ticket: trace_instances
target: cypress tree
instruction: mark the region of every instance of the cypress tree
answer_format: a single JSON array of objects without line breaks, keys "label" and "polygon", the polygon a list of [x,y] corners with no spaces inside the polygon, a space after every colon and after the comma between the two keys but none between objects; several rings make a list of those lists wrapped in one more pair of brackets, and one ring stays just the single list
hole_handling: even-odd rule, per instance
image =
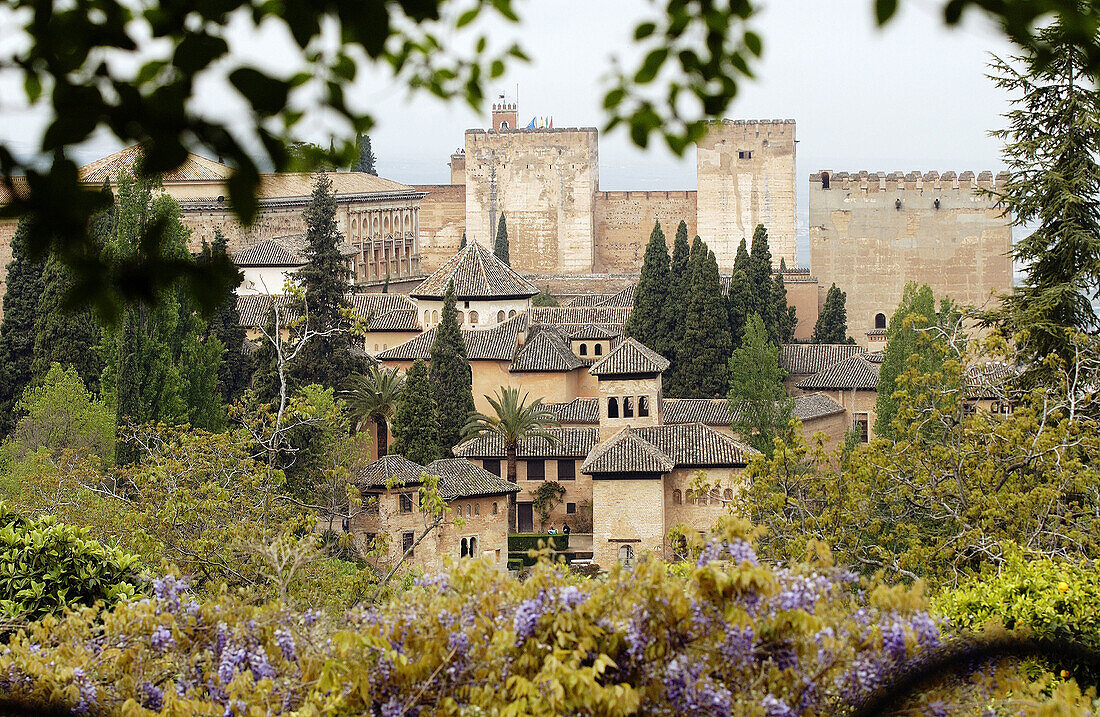
[{"label": "cypress tree", "polygon": [[[253,367],[249,356],[245,355],[242,350],[246,337],[246,329],[240,324],[240,316],[237,305],[237,295],[234,287],[228,287],[219,308],[210,320],[203,341],[212,336],[218,338],[225,350],[224,358],[218,374],[218,391],[223,402],[228,404],[241,397],[247,389]],[[228,255],[228,239],[216,228],[212,244],[207,246],[204,241],[202,261],[209,262]],[[243,273],[238,271],[238,286],[243,277]]]},{"label": "cypress tree", "polygon": [[54,363],[74,369],[86,387],[93,392],[97,390],[104,366],[99,350],[102,339],[101,328],[90,310],[70,307],[67,300],[73,285],[73,280],[69,269],[56,258],[51,258],[46,263],[43,275],[43,285],[36,331],[32,374],[36,382],[44,378]]},{"label": "cypress tree", "polygon": [[467,236],[465,232],[465,230],[462,235],[460,246],[460,249],[464,249],[467,245]]},{"label": "cypress tree", "polygon": [[[307,263],[294,275],[304,293],[309,312],[306,329],[318,332],[328,331],[345,323],[341,312],[352,309],[346,297],[352,272],[338,249],[345,239],[336,226],[336,203],[331,180],[324,172],[316,178],[310,204],[303,213],[307,227],[305,256]],[[339,390],[351,375],[364,372],[366,368],[366,359],[352,355],[352,337],[348,331],[340,331],[334,334],[311,338],[290,369],[296,387],[315,384]]]},{"label": "cypress tree", "polygon": [[634,294],[633,309],[624,328],[625,335],[636,339],[645,345],[667,356],[669,349],[667,329],[670,277],[669,256],[665,237],[659,223],[655,222],[645,253],[638,286]]},{"label": "cypress tree", "polygon": [[356,139],[359,152],[359,157],[354,167],[354,171],[368,173],[372,175],[377,175],[376,166],[376,158],[372,150],[370,136],[365,134],[358,134]]},{"label": "cypress tree", "polygon": [[748,274],[745,268],[735,268],[731,281],[729,293],[726,298],[726,303],[728,322],[731,339],[731,347],[735,349],[741,346],[749,316],[754,315],[752,288]]},{"label": "cypress tree", "polygon": [[763,224],[759,224],[754,231],[749,258],[749,265],[748,272],[752,288],[753,302],[752,310],[760,316],[769,335],[775,343],[776,338],[775,321],[772,292],[772,260],[768,240],[767,231]]},{"label": "cypress tree", "polygon": [[775,274],[772,286],[772,297],[771,306],[777,341],[776,345],[790,343],[793,339],[797,320],[794,306],[789,306],[787,302],[787,294],[782,270]]},{"label": "cypress tree", "polygon": [[818,317],[811,340],[814,343],[854,343],[854,340],[847,336],[846,311],[845,303],[847,295],[833,283],[827,293],[826,298]]},{"label": "cypress tree", "polygon": [[388,449],[389,454],[399,454],[411,461],[425,465],[439,458],[439,412],[432,395],[427,368],[423,360],[417,359],[406,373],[404,386],[396,402],[393,426],[393,440]]},{"label": "cypress tree", "polygon": [[732,348],[727,313],[721,290],[717,263],[713,252],[706,249],[704,244],[702,249],[693,253],[691,260],[691,280],[683,340],[677,352],[680,362],[683,393],[686,397],[711,398],[725,396],[728,390],[728,359]]},{"label": "cypress tree", "polygon": [[30,255],[26,240],[30,228],[26,219],[21,219],[12,241],[12,260],[8,265],[5,291],[3,302],[4,313],[0,328],[0,431],[6,435],[14,426],[14,409],[31,379],[36,326],[43,285],[43,263]]},{"label": "cypress tree", "polygon": [[510,254],[507,227],[504,213],[501,213],[498,223],[494,247],[494,255],[504,263],[510,266]]},{"label": "cypress tree", "polygon": [[690,256],[690,249],[686,222],[681,221],[678,227],[673,249],[670,267],[668,298],[665,305],[665,320],[668,354],[664,354],[672,363],[664,378],[664,389],[667,396],[676,397],[682,395],[677,353],[682,342],[687,308],[687,298],[690,282],[690,272],[688,267]]},{"label": "cypress tree", "polygon": [[443,307],[430,352],[429,382],[433,399],[439,411],[438,443],[439,447],[438,455],[451,457],[451,449],[461,441],[462,430],[469,416],[474,410],[474,399],[472,393],[472,372],[467,357],[465,344],[457,320],[453,282],[450,282],[445,295]]}]

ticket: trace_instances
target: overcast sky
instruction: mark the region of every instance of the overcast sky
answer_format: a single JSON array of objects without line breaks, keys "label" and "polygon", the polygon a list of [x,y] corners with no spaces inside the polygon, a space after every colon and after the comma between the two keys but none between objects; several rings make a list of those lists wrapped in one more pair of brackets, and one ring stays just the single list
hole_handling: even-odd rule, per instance
[{"label": "overcast sky", "polygon": [[[998,144],[986,132],[1001,125],[1006,99],[985,76],[990,52],[1006,55],[1012,48],[977,14],[963,28],[947,29],[940,18],[941,0],[903,0],[899,14],[884,32],[873,26],[871,0],[771,0],[754,26],[764,38],[764,53],[756,81],[743,83],[729,118],[794,118],[797,123],[800,234],[805,235],[807,174],[818,169],[884,171],[1001,169]],[[645,0],[518,2],[524,24],[508,30],[534,59],[529,65],[516,64],[492,92],[519,93],[521,125],[535,115],[552,115],[556,127],[602,125],[603,78],[612,57],[631,58],[631,28],[655,7]],[[447,183],[449,154],[463,143],[464,129],[487,126],[489,119],[456,102],[446,103],[425,97],[409,98],[409,91],[376,72],[359,81],[355,98],[369,107],[379,123],[371,135],[381,175],[407,183]],[[619,130],[600,137],[600,189],[695,189],[694,154],[677,159],[661,145],[643,151],[633,147]],[[15,108],[10,101],[18,86],[4,81],[0,112],[0,138],[31,148],[44,118]],[[283,37],[252,32],[243,39],[246,53],[276,68],[281,64]],[[119,148],[117,142],[104,137],[77,150],[78,160],[89,161]],[[233,99],[218,85],[199,86],[206,106],[232,109]],[[324,142],[322,127],[306,127],[307,138]]]}]

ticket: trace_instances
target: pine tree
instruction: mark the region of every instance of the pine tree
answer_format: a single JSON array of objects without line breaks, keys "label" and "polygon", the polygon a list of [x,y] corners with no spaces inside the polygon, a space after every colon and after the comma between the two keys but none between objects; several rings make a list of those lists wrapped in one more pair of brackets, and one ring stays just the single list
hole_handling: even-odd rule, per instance
[{"label": "pine tree", "polygon": [[1014,338],[1017,352],[1027,364],[1030,378],[1040,378],[1048,369],[1041,364],[1048,355],[1058,356],[1069,366],[1075,362],[1075,345],[1066,328],[1094,335],[1100,327],[1094,301],[1100,298],[1100,162],[1096,156],[1100,140],[1100,96],[1090,57],[1066,35],[1076,32],[1055,22],[1040,32],[1036,44],[1022,56],[993,62],[995,84],[1013,94],[1013,109],[1007,113],[1009,128],[993,133],[1004,141],[1003,156],[1010,171],[1008,182],[992,193],[1012,215],[1015,225],[1035,229],[1013,246],[1013,262],[1024,268],[1024,279],[991,318]]},{"label": "pine tree", "polygon": [[425,466],[439,457],[439,412],[432,395],[427,368],[423,360],[417,359],[406,374],[404,387],[396,403],[393,425],[393,440],[389,447],[389,454],[397,454]]},{"label": "pine tree", "polygon": [[779,348],[769,341],[761,318],[755,313],[748,318],[743,343],[729,358],[729,400],[733,431],[762,453],[770,457],[774,450],[774,438],[786,435],[793,410],[793,400],[787,396],[783,384],[786,373],[779,365]]},{"label": "pine tree", "polygon": [[795,328],[797,323],[795,307],[788,305],[787,296],[782,270],[775,274],[772,286],[772,296],[771,305],[774,325],[776,331],[777,345],[789,343],[793,340]]},{"label": "pine tree", "polygon": [[772,286],[772,260],[766,228],[760,223],[754,231],[748,265],[748,273],[752,289],[752,311],[760,316],[771,340],[777,343],[777,335],[773,305]]},{"label": "pine tree", "polygon": [[655,222],[645,253],[639,281],[634,294],[633,309],[624,327],[625,335],[636,339],[645,345],[667,356],[669,352],[668,329],[668,312],[670,281],[669,256],[665,237],[659,223]]},{"label": "pine tree", "polygon": [[[224,358],[218,376],[218,391],[224,403],[229,404],[243,396],[248,387],[253,368],[251,358],[242,352],[246,336],[246,329],[241,325],[237,302],[237,295],[234,287],[229,287],[220,306],[209,321],[204,339],[211,336],[216,337],[225,349]],[[228,239],[216,228],[212,245],[203,245],[203,254],[200,261],[212,263],[217,257],[228,257]],[[238,272],[240,277],[236,283],[243,279],[243,273]]]},{"label": "pine tree", "polygon": [[677,351],[680,362],[683,392],[686,397],[709,398],[725,396],[728,390],[728,359],[732,348],[725,302],[722,297],[717,262],[713,253],[703,246],[693,254],[690,262],[691,279],[683,340]]},{"label": "pine tree", "polygon": [[36,326],[43,286],[43,263],[28,254],[27,237],[30,229],[26,219],[20,221],[11,244],[13,260],[7,266],[6,286],[3,301],[4,314],[0,327],[0,430],[5,436],[14,426],[14,409],[31,379]]},{"label": "pine tree", "polygon": [[504,263],[510,266],[510,250],[505,215],[501,213],[498,223],[494,247],[494,255]]},{"label": "pine tree", "polygon": [[39,307],[40,313],[36,328],[34,359],[32,363],[32,375],[37,382],[45,377],[55,362],[63,368],[73,368],[85,386],[93,392],[97,390],[104,366],[99,350],[102,339],[101,328],[90,310],[69,307],[67,299],[74,283],[70,270],[55,257],[46,262],[43,274],[43,286]]},{"label": "pine tree", "polygon": [[[307,263],[294,275],[305,296],[305,305],[308,309],[307,331],[328,332],[346,322],[341,312],[352,309],[346,297],[352,272],[339,249],[344,240],[336,225],[336,203],[331,180],[324,172],[317,176],[309,207],[302,213],[307,226],[305,256]],[[351,375],[366,371],[366,360],[352,354],[352,337],[347,330],[312,337],[289,369],[295,388],[315,384],[339,390]]]},{"label": "pine tree", "polygon": [[475,411],[472,390],[472,370],[467,358],[465,343],[457,319],[453,282],[450,282],[445,294],[443,307],[430,352],[429,382],[433,399],[439,411],[439,455],[451,457],[451,449],[461,441],[462,430],[470,414]]},{"label": "pine tree", "polygon": [[377,175],[376,166],[376,158],[372,150],[370,136],[365,134],[359,134],[357,137],[357,145],[359,152],[359,157],[354,167],[354,171],[368,173],[372,175]]},{"label": "pine tree", "polygon": [[831,343],[854,343],[854,340],[847,336],[846,302],[846,294],[833,283],[827,293],[825,301],[819,314],[811,339],[812,343],[826,344]]}]

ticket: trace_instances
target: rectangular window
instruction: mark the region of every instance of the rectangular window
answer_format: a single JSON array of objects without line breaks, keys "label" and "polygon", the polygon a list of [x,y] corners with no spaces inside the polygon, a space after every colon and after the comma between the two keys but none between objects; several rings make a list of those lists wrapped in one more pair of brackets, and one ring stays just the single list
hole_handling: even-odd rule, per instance
[{"label": "rectangular window", "polygon": [[866,444],[869,440],[869,421],[868,414],[864,413],[862,414],[857,414],[855,422],[856,423],[856,427],[860,434],[860,441]]},{"label": "rectangular window", "polygon": [[576,514],[576,503],[570,503],[572,502],[566,504],[566,514]]},{"label": "rectangular window", "polygon": [[541,460],[529,460],[526,462],[527,468],[527,480],[536,481],[541,481],[545,480],[545,461],[540,459]]},{"label": "rectangular window", "polygon": [[558,460],[557,463],[558,473],[557,473],[559,481],[575,481],[575,460]]},{"label": "rectangular window", "polygon": [[413,512],[413,501],[411,493],[401,493],[399,495],[400,513],[409,513]]},{"label": "rectangular window", "polygon": [[483,461],[483,467],[486,471],[495,475],[498,477],[502,477],[501,470],[501,461],[498,459],[487,459]]},{"label": "rectangular window", "polygon": [[415,538],[413,531],[404,531],[402,534],[402,554],[408,553],[410,558],[414,555],[410,552],[413,546]]},{"label": "rectangular window", "polygon": [[377,493],[367,493],[362,496],[364,512],[369,515],[378,515],[379,513],[380,500],[381,496]]},{"label": "rectangular window", "polygon": [[743,150],[738,152],[739,159],[752,159],[752,152]]}]

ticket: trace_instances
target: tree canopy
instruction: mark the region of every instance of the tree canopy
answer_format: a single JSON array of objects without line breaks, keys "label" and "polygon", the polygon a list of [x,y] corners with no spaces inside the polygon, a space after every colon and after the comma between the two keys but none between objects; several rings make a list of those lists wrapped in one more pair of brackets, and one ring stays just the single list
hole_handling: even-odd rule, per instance
[{"label": "tree canopy", "polygon": [[830,287],[819,315],[811,339],[813,343],[855,343],[847,333],[846,294],[833,283]]},{"label": "tree canopy", "polygon": [[634,294],[633,308],[624,328],[624,334],[668,357],[669,351],[668,322],[670,305],[681,300],[670,297],[670,260],[665,236],[657,220],[647,243],[638,285]]},{"label": "tree canopy", "polygon": [[754,313],[747,322],[744,339],[740,347],[734,350],[729,360],[729,391],[728,395],[733,430],[757,450],[770,457],[774,450],[774,438],[787,436],[787,428],[793,409],[793,400],[787,396],[782,382],[787,374],[779,365],[779,347],[769,342],[762,320]]}]

